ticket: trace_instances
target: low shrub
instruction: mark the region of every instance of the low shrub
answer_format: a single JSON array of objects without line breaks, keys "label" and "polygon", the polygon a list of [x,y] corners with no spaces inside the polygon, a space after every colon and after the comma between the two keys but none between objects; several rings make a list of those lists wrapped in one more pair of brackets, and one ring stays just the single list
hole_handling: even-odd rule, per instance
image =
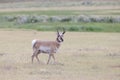
[{"label": "low shrub", "polygon": [[66,17],[62,17],[60,21],[63,22],[68,22],[72,21],[72,18],[70,17],[64,16]]},{"label": "low shrub", "polygon": [[49,18],[49,17],[45,15],[40,15],[42,16],[35,16],[38,22],[48,22]]},{"label": "low shrub", "polygon": [[79,15],[81,16],[77,16],[76,19],[77,22],[91,22],[91,21],[89,17],[84,15]]},{"label": "low shrub", "polygon": [[83,22],[87,23],[92,22],[98,22],[113,23],[120,23],[120,16],[115,17],[113,16],[89,16],[85,15],[73,16],[53,16],[39,15],[22,15],[20,16],[5,16],[5,19],[10,22],[12,22],[16,21],[16,23],[21,24],[30,23],[34,23],[41,22],[39,23],[48,22]]},{"label": "low shrub", "polygon": [[28,23],[29,21],[28,16],[18,16],[16,20],[16,23],[21,24]]},{"label": "low shrub", "polygon": [[87,0],[86,2],[86,0],[82,2],[82,5],[86,5],[86,6],[94,4],[91,2],[93,1],[89,1]]},{"label": "low shrub", "polygon": [[60,22],[61,20],[62,19],[58,16],[51,16],[50,18],[49,16],[49,21],[52,22]]},{"label": "low shrub", "polygon": [[5,16],[5,19],[10,22],[14,21],[18,18],[15,16]]}]

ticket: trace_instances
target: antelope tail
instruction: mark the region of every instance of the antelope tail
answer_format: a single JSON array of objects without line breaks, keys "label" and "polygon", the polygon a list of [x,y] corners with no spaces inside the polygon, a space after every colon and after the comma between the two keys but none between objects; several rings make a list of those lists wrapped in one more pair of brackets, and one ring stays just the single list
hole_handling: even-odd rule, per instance
[{"label": "antelope tail", "polygon": [[37,40],[35,39],[33,40],[32,41],[32,48],[33,48]]}]

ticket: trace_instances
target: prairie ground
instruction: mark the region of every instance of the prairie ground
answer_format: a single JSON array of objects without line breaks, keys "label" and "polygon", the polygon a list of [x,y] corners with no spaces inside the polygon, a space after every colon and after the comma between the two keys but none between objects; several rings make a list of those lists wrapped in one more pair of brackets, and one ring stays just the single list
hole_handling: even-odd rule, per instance
[{"label": "prairie ground", "polygon": [[49,55],[41,54],[39,56],[41,62],[40,64],[35,60],[33,65],[31,62],[31,57],[32,53],[31,42],[33,39],[50,40],[55,40],[56,36],[56,32],[40,32],[29,30],[0,30],[0,79],[3,80],[120,80],[120,33],[103,33],[83,32],[66,32],[65,36],[64,37],[65,41],[62,44],[58,52],[58,53],[55,54],[56,58],[56,64],[52,64],[52,59],[49,65],[46,64]]}]

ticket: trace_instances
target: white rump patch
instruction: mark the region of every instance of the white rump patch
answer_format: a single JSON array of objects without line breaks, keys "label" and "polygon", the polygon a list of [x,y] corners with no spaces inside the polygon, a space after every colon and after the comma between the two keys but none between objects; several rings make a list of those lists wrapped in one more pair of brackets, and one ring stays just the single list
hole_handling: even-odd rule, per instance
[{"label": "white rump patch", "polygon": [[32,47],[33,47],[37,40],[35,39],[33,40],[32,41]]}]

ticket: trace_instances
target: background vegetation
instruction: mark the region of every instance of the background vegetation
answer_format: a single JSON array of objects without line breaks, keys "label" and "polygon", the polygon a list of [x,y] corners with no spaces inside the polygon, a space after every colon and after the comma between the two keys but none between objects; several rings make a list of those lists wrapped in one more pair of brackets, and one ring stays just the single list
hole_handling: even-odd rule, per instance
[{"label": "background vegetation", "polygon": [[40,31],[52,31],[56,29],[58,27],[64,27],[69,31],[73,31],[92,32],[120,32],[120,2],[119,0],[115,1],[111,0],[112,1],[107,0],[103,1],[91,0],[79,0],[71,1],[67,0],[63,1],[64,0],[59,1],[57,0],[53,0],[49,1],[49,0],[44,1],[42,0],[28,1],[22,2],[24,1],[12,0],[11,2],[6,0],[7,1],[1,1],[0,10],[0,28],[9,28],[28,29],[32,29]]}]

